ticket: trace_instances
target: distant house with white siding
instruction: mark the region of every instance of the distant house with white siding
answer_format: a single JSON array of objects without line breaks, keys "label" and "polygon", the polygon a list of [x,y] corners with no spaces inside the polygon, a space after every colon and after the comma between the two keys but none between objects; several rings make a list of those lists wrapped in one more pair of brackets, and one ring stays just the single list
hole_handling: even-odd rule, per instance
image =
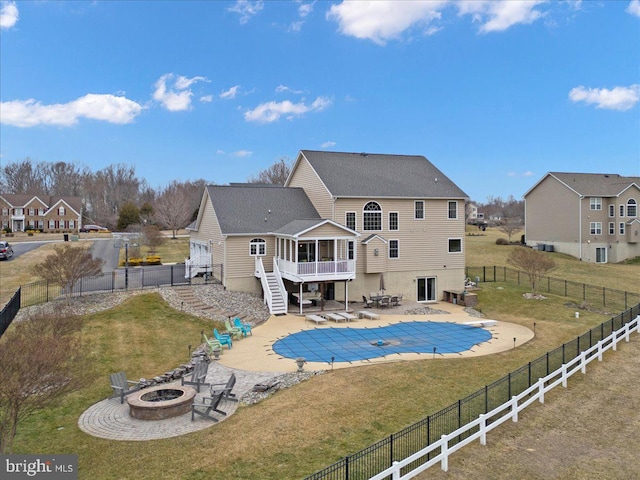
[{"label": "distant house with white siding", "polygon": [[465,202],[468,196],[423,156],[328,152],[303,150],[299,155],[284,186],[248,184],[206,187],[197,219],[191,230],[189,269],[193,272],[212,264],[222,264],[222,283],[229,289],[263,294],[275,314],[292,294],[300,298],[318,291],[327,299],[358,301],[383,286],[389,293],[403,293],[405,299],[431,303],[441,299],[443,290],[462,290],[464,286]]}]

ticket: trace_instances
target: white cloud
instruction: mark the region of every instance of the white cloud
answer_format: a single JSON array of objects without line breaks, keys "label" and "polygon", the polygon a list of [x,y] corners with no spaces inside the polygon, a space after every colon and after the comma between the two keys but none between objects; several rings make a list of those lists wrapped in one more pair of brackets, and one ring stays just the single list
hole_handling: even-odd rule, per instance
[{"label": "white cloud", "polygon": [[588,88],[581,86],[572,89],[569,93],[570,100],[576,103],[581,102],[588,104],[595,104],[597,108],[624,111],[633,108],[640,100],[640,84],[635,84],[628,87],[615,87],[610,90],[608,89]]},{"label": "white cloud", "polygon": [[43,124],[44,125],[70,126],[76,124],[80,118],[86,118],[118,124],[125,124],[130,123],[140,114],[143,109],[141,105],[124,97],[107,94],[88,94],[71,102],[64,104],[58,104],[44,105],[33,99],[23,101],[19,100],[0,103],[1,119],[2,123],[19,127],[31,127]]},{"label": "white cloud", "polygon": [[403,32],[418,24],[423,24],[427,26],[431,22],[441,17],[440,10],[449,2],[445,0],[409,1],[380,0],[378,1],[344,1],[338,5],[332,5],[327,14],[327,19],[338,21],[340,33],[358,38],[370,40],[383,46],[388,40],[399,38]]},{"label": "white cloud", "polygon": [[328,107],[331,103],[331,100],[325,97],[318,97],[312,104],[308,105],[303,102],[295,103],[288,101],[279,102],[271,101],[259,105],[254,109],[245,112],[244,116],[246,121],[250,122],[267,123],[271,123],[278,120],[283,116],[288,119],[292,119],[308,112],[321,111]]},{"label": "white cloud", "polygon": [[223,99],[231,99],[235,98],[237,94],[240,87],[240,85],[236,85],[227,90],[222,92],[219,96]]},{"label": "white cloud", "polygon": [[301,90],[296,90],[282,84],[275,88],[276,93],[280,93],[287,92],[298,95],[305,93]]},{"label": "white cloud", "polygon": [[253,152],[252,151],[244,150],[238,150],[240,151],[233,152],[231,155],[235,157],[245,158],[251,156]]},{"label": "white cloud", "polygon": [[626,10],[627,13],[640,17],[640,0],[632,0],[627,7]]},{"label": "white cloud", "polygon": [[336,145],[336,142],[332,141],[328,141],[321,144],[321,148],[330,148]]},{"label": "white cloud", "polygon": [[213,95],[206,95],[200,97],[200,102],[205,103],[211,103],[213,100]]},{"label": "white cloud", "polygon": [[288,29],[288,31],[298,33],[296,32],[300,32],[304,23],[304,21],[297,21],[291,23]]},{"label": "white cloud", "polygon": [[530,177],[534,175],[535,174],[531,171],[527,171],[523,173],[523,176],[526,177]]},{"label": "white cloud", "polygon": [[228,8],[228,11],[240,14],[240,24],[246,24],[251,18],[257,14],[262,10],[264,5],[262,0],[260,0],[253,2],[246,0],[236,0],[236,2],[233,6]]},{"label": "white cloud", "polygon": [[498,31],[503,31],[517,24],[531,24],[544,15],[534,7],[547,2],[547,0],[526,0],[514,1],[504,0],[500,1],[488,0],[468,0],[454,3],[458,9],[460,15],[468,14],[472,16],[474,22],[481,22],[480,31],[484,33]]},{"label": "white cloud", "polygon": [[303,18],[309,15],[313,10],[315,1],[314,3],[303,4],[298,7],[298,11],[299,15]]},{"label": "white cloud", "polygon": [[0,9],[0,29],[7,29],[13,27],[17,22],[19,18],[19,12],[16,4],[13,0],[9,2],[2,2],[2,5]]},{"label": "white cloud", "polygon": [[158,81],[154,85],[156,88],[153,94],[153,98],[158,101],[169,111],[183,111],[191,108],[191,98],[194,92],[188,87],[199,81],[209,81],[205,77],[197,76],[192,78],[188,78],[183,76],[178,76],[172,87],[167,85],[175,78],[174,74],[170,73],[162,75]]}]

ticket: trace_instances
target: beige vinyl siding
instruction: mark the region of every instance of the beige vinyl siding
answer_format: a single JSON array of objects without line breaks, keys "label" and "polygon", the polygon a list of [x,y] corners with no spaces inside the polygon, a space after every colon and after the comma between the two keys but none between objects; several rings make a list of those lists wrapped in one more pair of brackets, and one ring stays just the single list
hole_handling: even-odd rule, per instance
[{"label": "beige vinyl siding", "polygon": [[[312,203],[322,218],[334,220],[333,215],[333,201],[332,197],[307,160],[302,157],[289,182],[289,187],[298,187],[303,188]],[[341,219],[336,221],[342,224],[344,223],[344,214]]]},{"label": "beige vinyl siding", "polygon": [[[529,193],[526,198],[526,243],[530,246],[535,246],[539,243],[568,242],[579,242],[580,199],[578,195],[552,177],[548,176]],[[582,212],[584,218],[589,214],[589,200],[582,201]],[[602,215],[608,217],[608,210],[603,207]],[[609,222],[606,219],[598,221]]]},{"label": "beige vinyl siding", "polygon": [[212,260],[213,264],[224,264],[224,238],[221,232],[219,224],[209,197],[207,196],[204,206],[204,210],[202,214],[202,219],[197,232],[191,232],[191,241],[206,244],[211,240],[212,250]]},{"label": "beige vinyl siding", "polygon": [[255,257],[250,255],[250,241],[254,238],[261,238],[265,240],[266,244],[266,255],[261,257],[264,265],[265,271],[269,272],[273,270],[273,258],[275,254],[275,242],[273,236],[263,235],[252,235],[248,236],[227,236],[226,247],[225,277],[228,279],[235,279],[245,277],[253,277],[255,270]]},{"label": "beige vinyl siding", "polygon": [[324,238],[331,239],[339,237],[343,237],[347,236],[347,232],[334,225],[330,224],[324,224],[307,232],[299,238],[301,239],[316,238]]},{"label": "beige vinyl siding", "polygon": [[[377,234],[386,240],[395,239],[399,241],[399,258],[386,260],[386,272],[407,272],[419,269],[448,268],[464,268],[464,245],[465,237],[464,200],[458,200],[458,219],[448,219],[448,200],[437,200],[423,199],[425,203],[425,220],[414,220],[414,199],[374,199],[382,207],[382,231],[362,231],[362,213],[364,205],[373,199],[339,199],[336,203],[336,216],[343,224],[346,211],[356,211],[356,228],[363,235],[359,238],[364,239],[371,234]],[[462,253],[448,254],[448,240],[451,238],[461,238],[462,246]],[[389,211],[398,212],[398,220],[399,230],[389,231],[388,216]],[[363,273],[370,268],[365,266],[364,262],[358,261],[357,273]],[[384,251],[380,253],[388,258],[388,245],[384,245]]]},{"label": "beige vinyl siding", "polygon": [[[358,257],[358,264],[364,263],[363,274],[365,271],[367,274],[376,273],[383,273],[386,271],[387,261],[387,247],[388,245],[379,238],[373,238],[366,244],[362,246],[361,252],[364,257],[364,262]],[[378,255],[375,254],[376,250],[378,251]]]}]

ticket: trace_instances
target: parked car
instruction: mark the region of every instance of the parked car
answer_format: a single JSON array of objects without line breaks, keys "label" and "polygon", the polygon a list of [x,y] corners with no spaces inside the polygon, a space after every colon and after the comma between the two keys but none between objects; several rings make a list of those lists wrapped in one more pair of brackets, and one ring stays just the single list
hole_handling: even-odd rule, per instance
[{"label": "parked car", "polygon": [[0,241],[0,259],[2,259],[6,260],[12,257],[13,255],[13,250],[9,243],[5,241]]},{"label": "parked car", "polygon": [[109,230],[106,228],[101,226],[95,225],[84,225],[84,226],[80,228],[80,232],[85,232],[83,233],[92,232],[106,232]]}]

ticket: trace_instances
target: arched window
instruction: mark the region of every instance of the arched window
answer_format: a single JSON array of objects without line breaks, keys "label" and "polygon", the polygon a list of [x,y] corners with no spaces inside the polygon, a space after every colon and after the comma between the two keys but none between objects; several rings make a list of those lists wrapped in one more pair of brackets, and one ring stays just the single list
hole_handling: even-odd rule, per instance
[{"label": "arched window", "polygon": [[368,231],[378,231],[382,230],[382,210],[380,206],[377,202],[372,201],[366,204],[363,209],[363,230]]},{"label": "arched window", "polygon": [[635,200],[633,199],[629,199],[627,203],[627,217],[636,217],[637,215],[637,204]]},{"label": "arched window", "polygon": [[266,241],[261,238],[255,238],[250,241],[250,256],[262,256],[266,255]]}]

